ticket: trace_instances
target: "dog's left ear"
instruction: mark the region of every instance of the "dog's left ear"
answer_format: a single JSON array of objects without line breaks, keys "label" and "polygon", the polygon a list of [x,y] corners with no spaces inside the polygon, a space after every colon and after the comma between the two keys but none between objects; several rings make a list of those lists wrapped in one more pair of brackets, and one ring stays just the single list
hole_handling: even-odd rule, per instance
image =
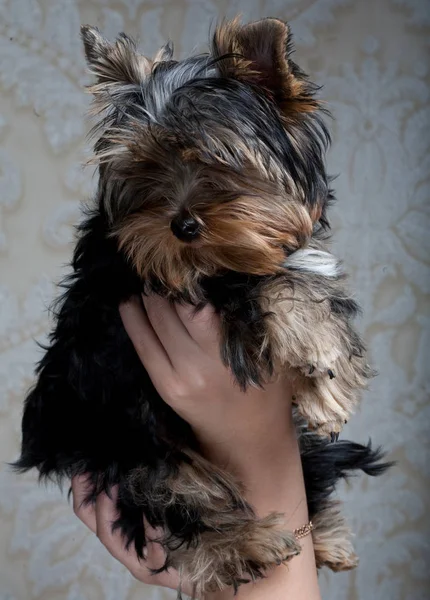
[{"label": "dog's left ear", "polygon": [[88,65],[92,73],[96,76],[98,84],[140,84],[147,77],[151,70],[152,62],[138,52],[134,41],[124,34],[120,34],[114,43],[110,42],[102,36],[98,29],[84,24],[81,28],[81,34],[84,46],[85,54]]},{"label": "dog's left ear", "polygon": [[222,76],[235,78],[261,87],[278,105],[286,117],[315,111],[319,109],[319,103],[314,99],[315,86],[310,83],[305,75],[290,58],[292,51],[291,36],[288,24],[275,18],[269,18],[244,25],[236,18],[217,27],[213,38],[212,53],[215,58],[220,58],[219,69]]}]

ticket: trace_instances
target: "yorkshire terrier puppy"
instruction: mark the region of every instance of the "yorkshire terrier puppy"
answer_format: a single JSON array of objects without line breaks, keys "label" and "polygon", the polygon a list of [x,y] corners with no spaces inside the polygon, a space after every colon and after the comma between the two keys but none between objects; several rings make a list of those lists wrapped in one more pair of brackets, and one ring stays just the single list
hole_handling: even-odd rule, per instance
[{"label": "yorkshire terrier puppy", "polygon": [[294,379],[296,412],[317,563],[337,570],[350,568],[356,564],[345,523],[330,495],[338,480],[360,469],[374,476],[384,469],[378,452],[349,441],[334,442],[357,402],[357,395],[371,374],[360,338],[350,323],[358,308],[344,288],[341,267],[325,246],[328,226],[325,212],[332,196],[323,158],[329,141],[315,87],[292,60],[289,26],[274,18],[242,26],[237,19],[217,27],[209,53],[175,62],[168,44],[151,60],[140,54],[132,40],[122,33],[114,44],[106,41],[94,27],[81,28],[87,60],[96,81],[90,90],[94,96],[94,112],[100,117],[94,153],[100,176],[95,202],[82,225],[69,276],[56,313],[56,325],[38,371],[38,381],[24,403],[22,454],[16,466],[23,471],[37,466],[42,476],[61,479],[87,472],[91,486],[87,501],[118,484],[118,526],[141,557],[145,544],[143,514],[151,525],[165,528],[166,568],[174,567],[195,586],[196,594],[262,577],[267,569],[296,555],[301,548],[293,533],[284,530],[278,515],[258,519],[244,498],[240,482],[202,458],[190,427],[161,400],[139,360],[121,322],[117,305],[134,294],[151,292],[200,308],[209,302],[222,318],[221,356],[242,389],[261,385],[286,368]]}]

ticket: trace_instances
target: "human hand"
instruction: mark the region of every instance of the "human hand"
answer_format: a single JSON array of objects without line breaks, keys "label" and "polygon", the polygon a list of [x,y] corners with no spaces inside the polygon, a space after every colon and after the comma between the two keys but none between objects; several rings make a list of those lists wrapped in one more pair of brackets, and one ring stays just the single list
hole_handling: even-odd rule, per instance
[{"label": "human hand", "polygon": [[157,295],[143,296],[143,304],[136,296],[119,308],[124,326],[142,362],[161,397],[183,418],[192,426],[206,456],[215,462],[232,465],[241,476],[244,464],[249,465],[250,454],[256,460],[266,460],[270,454],[279,453],[280,449],[294,433],[291,412],[291,387],[286,378],[279,377],[262,388],[251,387],[244,393],[235,382],[230,371],[223,363],[220,356],[220,321],[210,305],[196,313],[192,306],[173,304]]},{"label": "human hand", "polygon": [[[112,488],[110,497],[103,493],[99,494],[94,504],[85,504],[85,498],[88,492],[87,487],[87,481],[85,476],[77,476],[72,479],[73,510],[75,514],[99,539],[113,557],[123,564],[136,579],[144,583],[177,590],[181,582],[179,575],[175,570],[171,569],[158,574],[153,574],[152,570],[160,569],[165,562],[166,556],[161,544],[156,541],[162,536],[162,531],[154,528],[145,520],[146,545],[144,551],[145,560],[140,560],[133,547],[127,550],[124,544],[124,540],[119,529],[112,531],[112,524],[119,517],[116,510],[117,488]],[[182,581],[182,590],[184,594],[192,596],[192,586]]]},{"label": "human hand", "polygon": [[[213,309],[208,306],[196,314],[192,307],[172,304],[159,297],[150,296],[142,299],[134,298],[121,306],[120,311],[124,326],[144,366],[163,400],[191,425],[206,457],[240,477],[245,487],[247,499],[261,516],[274,512],[284,513],[286,525],[292,530],[309,520],[299,452],[292,417],[290,382],[281,376],[262,388],[250,388],[244,393],[236,384],[231,373],[220,358],[220,322]],[[126,550],[120,532],[112,532],[111,527],[116,518],[115,495],[110,500],[104,493],[98,497],[95,506],[86,506],[81,503],[85,495],[85,478],[74,478],[72,485],[75,513],[99,538],[113,556],[118,560],[141,582],[177,589],[180,581],[178,573],[172,570],[153,576],[150,571],[163,565],[165,557],[162,547],[156,541],[162,533],[144,524],[150,538],[144,561],[140,561],[133,550]],[[254,600],[289,597],[319,599],[312,538],[303,539],[303,552],[287,570],[277,568],[265,579],[252,586],[242,586],[238,597]],[[234,592],[228,589],[209,595],[212,600],[232,600]],[[183,593],[191,595],[190,585],[182,584]]]}]

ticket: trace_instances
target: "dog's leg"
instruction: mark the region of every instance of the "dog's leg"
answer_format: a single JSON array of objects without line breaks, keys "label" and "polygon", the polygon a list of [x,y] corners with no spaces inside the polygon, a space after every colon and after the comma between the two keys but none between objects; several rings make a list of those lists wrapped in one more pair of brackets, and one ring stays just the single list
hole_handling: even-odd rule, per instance
[{"label": "dog's leg", "polygon": [[[327,283],[326,278],[314,276],[310,278],[289,274],[266,283],[261,289],[261,310],[266,315],[267,338],[273,364],[279,369],[289,368],[293,379],[294,401],[310,427],[325,435],[337,436],[357,404],[360,390],[364,388],[372,372],[367,363],[363,344],[351,325],[351,316],[356,304],[346,296],[337,283]],[[338,308],[341,303],[346,307],[342,311]]]},{"label": "dog's leg", "polygon": [[[261,385],[271,376],[273,367],[267,344],[267,330],[257,302],[254,310],[249,306],[239,313],[226,311],[222,315],[222,331],[221,354],[223,361],[231,370],[240,387],[244,390],[251,385]],[[254,319],[250,318],[249,313],[258,311],[258,317]]]},{"label": "dog's leg", "polygon": [[237,274],[214,280],[208,279],[202,283],[205,288],[206,298],[214,307],[220,317],[221,327],[221,356],[223,361],[231,370],[237,382],[243,390],[252,385],[262,385],[270,375],[273,367],[268,345],[268,332],[260,301],[258,288],[261,283],[261,278],[255,278]]},{"label": "dog's leg", "polygon": [[345,292],[336,278],[330,279],[320,275],[290,271],[278,277],[236,280],[231,284],[223,279],[222,288],[227,291],[220,298],[220,292],[211,290],[207,297],[221,316],[222,332],[221,353],[224,361],[231,369],[240,386],[244,389],[249,385],[260,385],[271,378],[272,374],[287,369],[293,381],[295,402],[310,427],[325,435],[337,436],[357,404],[360,390],[364,388],[372,372],[366,361],[366,354],[362,341],[351,325],[352,318],[357,311],[356,304]]},{"label": "dog's leg", "polygon": [[317,568],[325,566],[336,572],[339,571],[351,570],[357,566],[358,560],[351,541],[352,535],[344,517],[341,512],[341,502],[329,501],[321,509],[312,521],[314,528],[312,535]]},{"label": "dog's leg", "polygon": [[364,445],[346,440],[333,444],[325,437],[307,430],[305,421],[295,413],[295,422],[299,441],[309,514],[315,528],[313,534],[315,555],[318,568],[325,566],[335,571],[353,569],[357,561],[351,541],[351,534],[344,518],[341,513],[341,503],[332,499],[338,483],[361,472],[369,476],[380,476],[393,464],[383,460],[384,456],[380,448],[373,449],[370,444]]},{"label": "dog's leg", "polygon": [[257,518],[252,509],[244,500],[240,487],[230,475],[219,469],[194,452],[186,451],[185,460],[180,463],[170,476],[154,479],[147,470],[137,470],[129,481],[134,490],[134,503],[144,505],[151,524],[165,524],[167,534],[162,541],[167,553],[166,567],[176,568],[183,578],[195,586],[198,595],[230,586],[236,588],[242,583],[263,577],[267,570],[285,562],[300,552],[300,547],[293,533],[284,528],[282,515],[272,514],[264,518]]}]

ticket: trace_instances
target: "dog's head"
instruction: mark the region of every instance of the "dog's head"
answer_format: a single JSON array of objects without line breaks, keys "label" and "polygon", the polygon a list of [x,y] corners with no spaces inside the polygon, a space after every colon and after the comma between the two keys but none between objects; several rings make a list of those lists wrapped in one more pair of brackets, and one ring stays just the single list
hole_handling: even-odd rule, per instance
[{"label": "dog's head", "polygon": [[94,96],[94,111],[102,116],[95,151],[96,160],[100,166],[100,195],[114,235],[143,279],[156,279],[171,291],[192,290],[201,276],[211,276],[230,270],[268,276],[282,270],[285,256],[306,244],[315,226],[323,219],[329,192],[323,157],[328,135],[322,122],[314,86],[292,60],[289,27],[278,19],[266,19],[244,26],[237,20],[221,24],[216,30],[209,53],[177,61],[172,58],[173,50],[168,44],[151,60],[139,53],[133,41],[123,34],[113,44],[104,39],[95,28],[83,27],[82,32],[87,60],[97,81],[90,89]]}]

